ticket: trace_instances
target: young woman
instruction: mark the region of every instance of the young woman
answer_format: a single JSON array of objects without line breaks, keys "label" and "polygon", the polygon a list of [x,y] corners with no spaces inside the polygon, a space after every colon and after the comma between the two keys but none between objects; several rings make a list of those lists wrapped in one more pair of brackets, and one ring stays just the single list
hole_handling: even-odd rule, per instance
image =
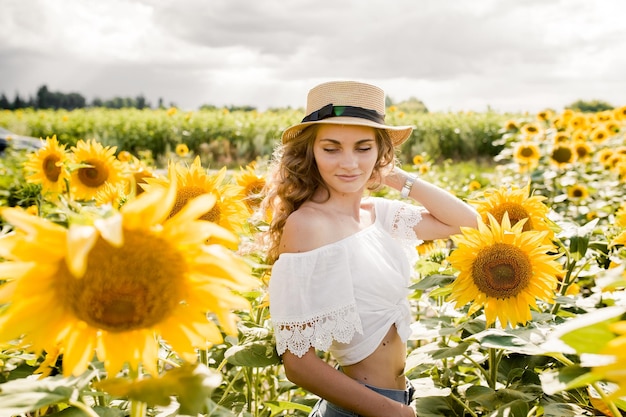
[{"label": "young woman", "polygon": [[[395,149],[410,136],[413,127],[384,125],[385,95],[379,87],[352,81],[338,81],[319,85],[308,92],[307,115],[302,122],[285,130],[274,158],[264,206],[272,215],[268,236],[268,260],[273,265],[269,288],[271,317],[275,332],[278,353],[282,356],[287,379],[321,398],[310,415],[316,417],[351,416],[416,416],[410,405],[412,392],[404,374],[406,347],[412,318],[408,301],[412,264],[417,256],[415,246],[424,240],[441,239],[460,232],[461,225],[475,227],[477,214],[473,208],[444,190],[396,168]],[[395,199],[367,197],[365,191],[382,185],[401,191],[401,197],[414,199],[419,205]],[[336,365],[327,364],[315,350],[330,351]]]}]

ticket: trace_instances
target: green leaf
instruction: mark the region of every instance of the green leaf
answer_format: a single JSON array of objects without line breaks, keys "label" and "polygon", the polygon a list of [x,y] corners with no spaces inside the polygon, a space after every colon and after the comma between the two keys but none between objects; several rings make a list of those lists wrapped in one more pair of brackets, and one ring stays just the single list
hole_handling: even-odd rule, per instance
[{"label": "green leaf", "polygon": [[586,415],[585,410],[579,406],[575,404],[561,403],[550,403],[543,406],[544,412],[544,417],[577,417],[581,416]]},{"label": "green leaf", "polygon": [[532,343],[520,337],[505,330],[491,328],[472,336],[483,348],[496,348],[506,350],[506,351],[529,355],[543,354],[547,353],[547,351]]},{"label": "green leaf", "polygon": [[[101,417],[123,417],[127,414],[125,411],[117,408],[103,407],[97,406],[92,409]],[[47,415],[47,417],[86,417],[85,412],[79,408],[75,407],[69,407],[64,409],[57,413]]]},{"label": "green leaf", "polygon": [[93,385],[111,394],[143,402],[151,406],[166,406],[170,404],[172,396],[177,396],[180,405],[179,414],[196,415],[204,412],[206,405],[206,400],[221,383],[221,374],[201,364],[185,364],[178,368],[171,369],[158,378],[139,380],[130,380],[119,378],[103,380]]},{"label": "green leaf", "polygon": [[544,371],[539,375],[541,380],[542,388],[546,394],[551,395],[559,392],[581,387],[583,387],[600,379],[599,377],[592,374],[585,368],[578,366],[569,366],[553,371]]},{"label": "green leaf", "polygon": [[457,333],[458,329],[449,323],[449,318],[443,317],[436,317],[432,318],[424,318],[417,321],[411,325],[412,332],[408,340],[431,340],[439,337],[446,336]]},{"label": "green leaf", "polygon": [[553,334],[553,338],[558,338],[571,347],[579,354],[584,353],[599,353],[609,341],[617,337],[609,328],[609,324],[619,320],[625,309],[622,307],[614,306],[616,307],[606,307],[577,317],[556,328]]},{"label": "green leaf", "polygon": [[46,406],[62,403],[66,403],[71,397],[75,391],[79,391],[88,385],[90,381],[98,371],[92,371],[84,374],[79,377],[74,377],[64,378],[60,376],[48,377],[40,380],[26,379],[19,379],[0,384],[0,415],[16,415],[34,411]]},{"label": "green leaf", "polygon": [[494,409],[498,403],[495,390],[491,388],[483,386],[478,385],[476,386],[472,386],[467,389],[465,394],[468,401],[475,402],[489,410]]},{"label": "green leaf", "polygon": [[264,367],[274,365],[280,363],[280,358],[274,349],[274,345],[267,342],[254,342],[241,345],[232,346],[225,353],[225,358],[230,364],[238,366],[255,367]]},{"label": "green leaf", "polygon": [[448,284],[453,281],[454,281],[455,277],[450,275],[434,274],[425,277],[410,287],[411,290],[426,290],[433,287],[440,287]]},{"label": "green leaf", "polygon": [[307,414],[311,412],[312,408],[303,404],[293,402],[285,401],[269,401],[264,403],[267,405],[270,410],[270,416],[268,417],[273,417],[279,414],[284,411],[291,410],[297,410],[302,411]]},{"label": "green leaf", "polygon": [[456,412],[453,407],[448,397],[425,397],[421,398],[417,398],[414,402],[414,406],[416,410],[416,414],[421,417],[440,417],[442,416],[451,417],[463,415]]},{"label": "green leaf", "polygon": [[455,357],[461,355],[468,349],[471,344],[467,342],[462,342],[457,345],[452,347],[447,347],[436,351],[431,354],[434,359],[442,359],[451,357]]},{"label": "green leaf", "polygon": [[276,351],[272,333],[266,328],[257,326],[253,323],[245,323],[239,326],[241,333],[240,340],[238,344],[228,349],[225,353],[225,358],[230,364],[238,366],[255,367],[264,367],[274,365],[280,363],[280,358]]},{"label": "green leaf", "polygon": [[498,409],[497,416],[508,417],[527,417],[529,409],[528,403],[526,401],[519,399],[521,400],[515,400],[502,406]]}]

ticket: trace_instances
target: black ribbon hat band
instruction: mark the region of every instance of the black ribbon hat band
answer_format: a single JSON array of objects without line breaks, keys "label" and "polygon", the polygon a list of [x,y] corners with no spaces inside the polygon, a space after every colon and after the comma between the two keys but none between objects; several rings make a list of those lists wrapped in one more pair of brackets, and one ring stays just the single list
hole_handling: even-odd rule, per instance
[{"label": "black ribbon hat band", "polygon": [[380,124],[384,124],[384,116],[378,113],[377,111],[353,106],[334,106],[333,104],[329,104],[311,113],[302,119],[302,123],[318,121],[329,118],[342,116],[345,117],[354,117],[366,119]]}]

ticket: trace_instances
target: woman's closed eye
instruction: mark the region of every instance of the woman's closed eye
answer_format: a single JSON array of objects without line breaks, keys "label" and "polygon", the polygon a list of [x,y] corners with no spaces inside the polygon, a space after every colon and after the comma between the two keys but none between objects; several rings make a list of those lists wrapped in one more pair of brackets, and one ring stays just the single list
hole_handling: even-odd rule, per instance
[{"label": "woman's closed eye", "polygon": [[[368,152],[368,151],[372,150],[372,146],[368,145],[369,146],[363,146],[356,148],[356,151],[362,153]],[[323,148],[324,151],[328,153],[335,153],[340,151],[342,149],[333,147],[332,148],[328,147],[330,148]]]}]

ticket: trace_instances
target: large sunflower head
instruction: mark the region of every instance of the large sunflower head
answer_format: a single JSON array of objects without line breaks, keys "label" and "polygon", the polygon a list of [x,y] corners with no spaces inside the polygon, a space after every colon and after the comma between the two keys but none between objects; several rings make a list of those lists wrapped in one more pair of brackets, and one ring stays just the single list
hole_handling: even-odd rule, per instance
[{"label": "large sunflower head", "polygon": [[528,183],[525,187],[521,188],[514,186],[509,188],[503,187],[497,190],[493,189],[486,190],[483,195],[484,199],[470,201],[474,204],[484,223],[489,224],[489,215],[493,216],[500,223],[507,213],[510,222],[513,226],[522,220],[526,219],[522,229],[525,231],[534,230],[547,232],[546,237],[546,243],[550,242],[554,234],[548,223],[547,216],[550,208],[544,204],[545,197],[541,196],[530,196],[530,186]]},{"label": "large sunflower head", "polygon": [[190,166],[185,166],[181,164],[173,164],[173,168],[170,172],[169,178],[151,178],[145,179],[147,184],[143,188],[148,189],[167,187],[171,181],[171,177],[175,175],[179,184],[175,202],[169,215],[173,216],[179,211],[192,199],[203,194],[213,194],[216,200],[215,204],[207,209],[201,218],[218,224],[226,229],[235,233],[240,233],[249,216],[248,209],[241,198],[241,186],[230,184],[225,181],[226,167],[214,173],[208,173],[201,165],[200,157],[196,157]]},{"label": "large sunflower head", "polygon": [[119,162],[115,156],[116,147],[106,147],[94,140],[85,141],[79,140],[74,148],[72,146],[73,162],[77,164],[78,168],[72,170],[71,177],[71,189],[73,198],[79,200],[90,200],[94,198],[98,191],[104,188],[106,183],[116,183],[123,180],[122,169]]},{"label": "large sunflower head", "polygon": [[191,201],[173,217],[169,216],[176,197],[176,181],[170,187],[145,193],[124,205],[119,212],[113,211],[90,224],[72,225],[66,228],[15,208],[6,208],[2,213],[7,222],[14,226],[15,231],[0,238],[1,274],[6,281],[0,288],[0,304],[7,305],[0,316],[0,342],[19,338],[37,352],[56,345],[63,355],[63,373],[79,375],[86,369],[95,352],[111,377],[127,364],[134,369],[141,365],[150,373],[156,374],[160,342],[164,342],[185,359],[195,361],[197,348],[203,349],[222,340],[222,332],[236,334],[234,308],[248,308],[247,300],[233,292],[253,289],[257,285],[246,263],[222,245],[206,245],[206,241],[217,234],[223,240],[237,237],[215,224],[197,218],[216,202],[214,197],[207,194]]},{"label": "large sunflower head", "polygon": [[26,179],[29,183],[41,184],[43,193],[62,193],[66,191],[67,183],[69,176],[66,165],[68,159],[68,155],[66,149],[66,145],[58,143],[56,135],[51,138],[47,137],[40,149],[30,155],[28,159],[24,164],[24,168],[27,174]]},{"label": "large sunflower head", "polygon": [[463,228],[462,234],[451,236],[457,247],[448,258],[451,265],[459,271],[458,277],[451,285],[450,301],[455,301],[458,308],[470,303],[469,315],[484,307],[487,325],[492,325],[498,319],[501,326],[524,324],[531,320],[531,308],[537,309],[537,299],[551,301],[554,296],[558,281],[556,277],[562,273],[562,269],[555,259],[558,255],[549,255],[554,246],[544,244],[546,231],[524,230],[525,219],[512,226],[506,213],[499,222],[489,213],[488,225],[479,218],[478,228]]}]

